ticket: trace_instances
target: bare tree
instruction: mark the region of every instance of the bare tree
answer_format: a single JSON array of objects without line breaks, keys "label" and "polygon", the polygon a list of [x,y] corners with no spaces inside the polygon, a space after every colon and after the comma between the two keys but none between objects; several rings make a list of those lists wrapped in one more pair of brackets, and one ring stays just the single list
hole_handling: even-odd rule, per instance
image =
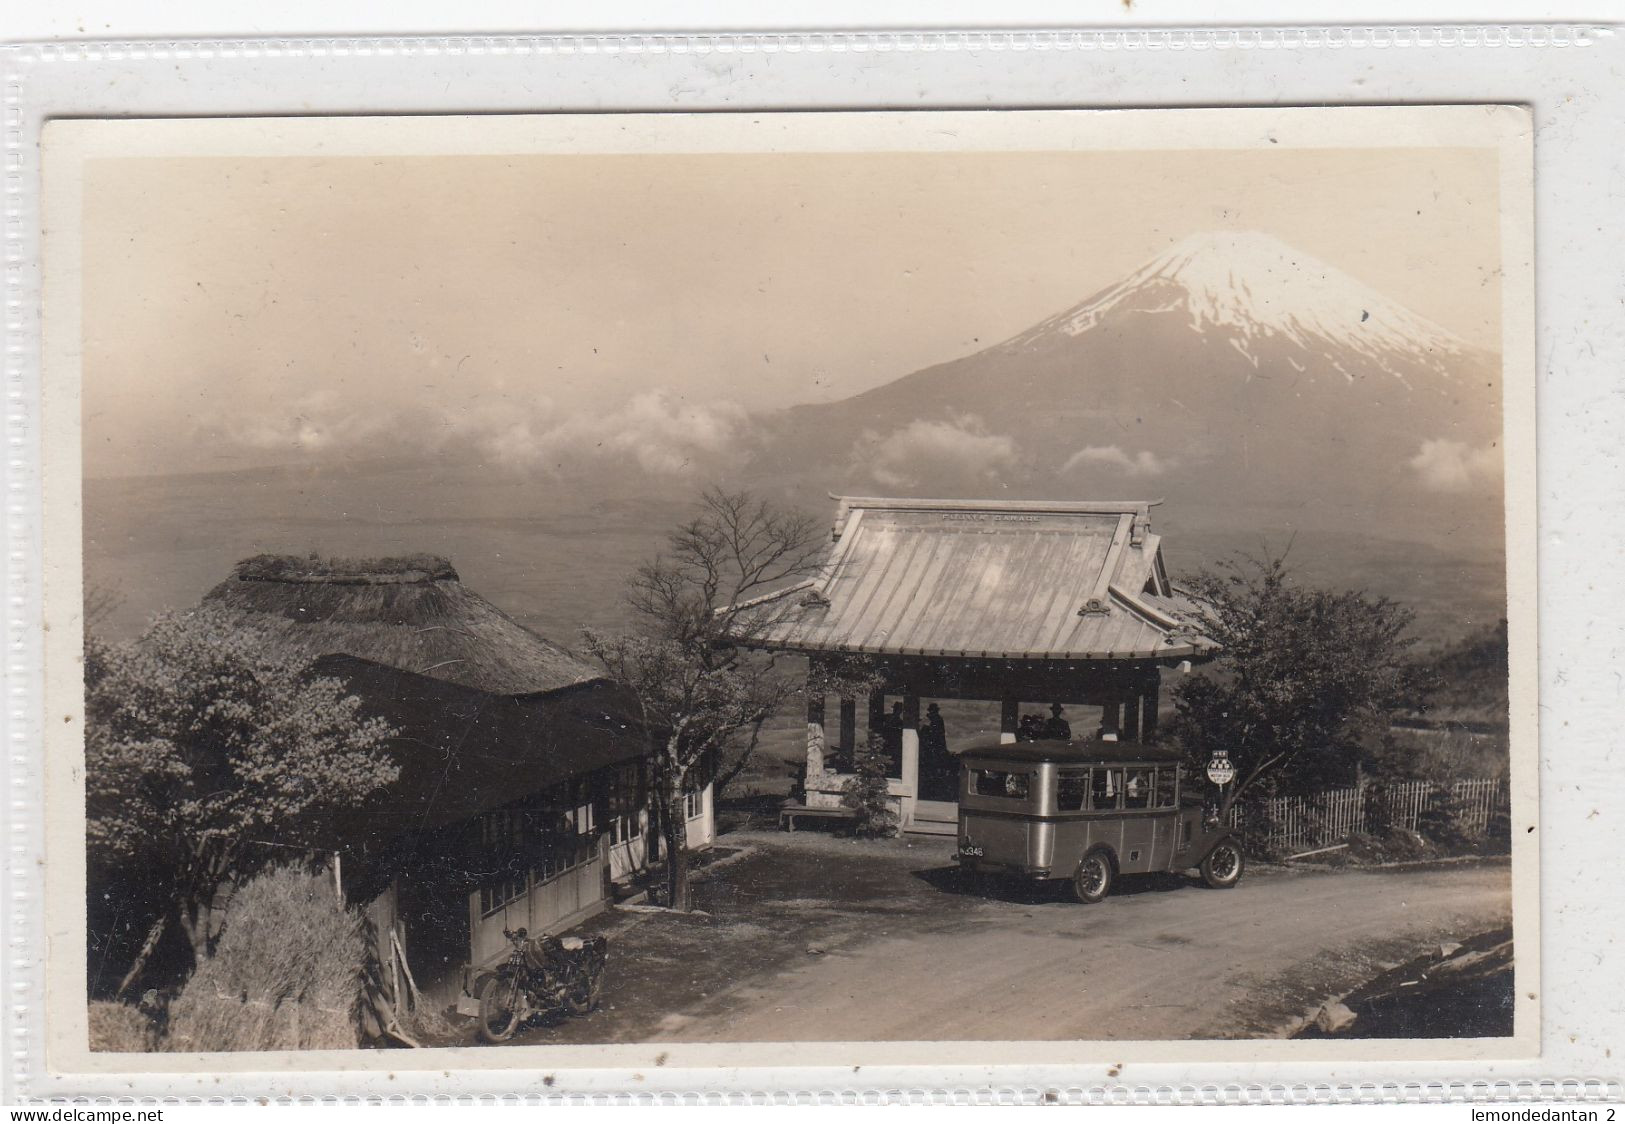
[{"label": "bare tree", "polygon": [[731,492],[712,487],[701,495],[698,515],[671,532],[665,552],[639,568],[626,593],[637,627],[624,635],[583,630],[586,648],[636,698],[653,768],[651,806],[665,858],[668,905],[681,911],[691,907],[683,796],[718,774],[736,775],[754,749],[764,722],[801,689],[775,667],[774,659],[749,646],[782,604],[770,595],[819,571],[826,550],[820,524],[807,515],[779,508],[744,491]]},{"label": "bare tree", "polygon": [[126,599],[123,593],[114,585],[95,582],[87,584],[84,595],[83,622],[87,632],[103,629],[112,616],[122,607]]}]

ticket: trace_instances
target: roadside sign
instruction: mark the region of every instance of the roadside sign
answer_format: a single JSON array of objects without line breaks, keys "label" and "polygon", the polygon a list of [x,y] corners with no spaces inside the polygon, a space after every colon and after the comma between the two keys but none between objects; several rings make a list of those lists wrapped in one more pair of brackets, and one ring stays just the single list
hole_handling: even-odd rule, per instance
[{"label": "roadside sign", "polygon": [[1209,780],[1220,786],[1226,785],[1234,779],[1235,773],[1235,766],[1230,762],[1227,751],[1215,751],[1207,764],[1206,773]]}]

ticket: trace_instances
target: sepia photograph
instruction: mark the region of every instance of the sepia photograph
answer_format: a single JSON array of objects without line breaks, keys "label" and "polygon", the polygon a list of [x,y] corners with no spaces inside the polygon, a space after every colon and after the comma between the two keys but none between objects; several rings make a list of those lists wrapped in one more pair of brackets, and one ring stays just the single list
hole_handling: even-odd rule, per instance
[{"label": "sepia photograph", "polygon": [[1529,116],[1506,106],[1379,109],[925,112],[58,122],[47,126],[47,493],[53,1010],[71,1008],[74,1045],[91,1056],[373,1051],[399,1067],[416,1048],[502,1066],[516,1047],[913,1043],[1275,1043],[1360,1057],[1513,1056],[1537,1033]]}]

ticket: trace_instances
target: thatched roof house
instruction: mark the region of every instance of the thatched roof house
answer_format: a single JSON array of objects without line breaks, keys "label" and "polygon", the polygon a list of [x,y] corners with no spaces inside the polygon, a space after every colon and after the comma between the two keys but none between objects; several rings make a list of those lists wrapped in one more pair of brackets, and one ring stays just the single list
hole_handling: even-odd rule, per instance
[{"label": "thatched roof house", "polygon": [[[264,649],[343,681],[369,714],[383,718],[398,731],[387,747],[401,770],[396,781],[364,805],[287,831],[310,845],[343,853],[344,891],[367,906],[380,935],[381,956],[405,955],[423,990],[440,1001],[466,1000],[467,971],[505,955],[504,927],[558,931],[604,907],[613,868],[637,865],[632,849],[644,823],[646,746],[630,697],[599,670],[521,625],[464,585],[447,559],[421,555],[363,561],[271,556],[246,559],[204,598],[203,609],[228,614],[227,626],[253,635]],[[708,843],[712,820],[706,796],[703,835]]]},{"label": "thatched roof house", "polygon": [[426,555],[366,560],[344,560],[262,555],[238,563],[231,577],[207,593],[203,603],[244,614],[245,622],[277,652],[307,661],[342,654],[496,695],[519,696],[551,692],[601,679],[602,672],[529,630],[465,586],[447,559]]},{"label": "thatched roof house", "polygon": [[389,745],[401,775],[384,793],[335,824],[324,825],[321,837],[333,844],[374,849],[407,831],[416,835],[462,821],[593,772],[638,759],[645,751],[628,698],[594,667],[524,627],[466,586],[446,559],[426,555],[366,560],[344,560],[263,555],[245,560],[204,598],[204,607],[229,612],[234,625],[254,635],[264,650],[344,680],[369,714],[384,718],[401,732]]}]

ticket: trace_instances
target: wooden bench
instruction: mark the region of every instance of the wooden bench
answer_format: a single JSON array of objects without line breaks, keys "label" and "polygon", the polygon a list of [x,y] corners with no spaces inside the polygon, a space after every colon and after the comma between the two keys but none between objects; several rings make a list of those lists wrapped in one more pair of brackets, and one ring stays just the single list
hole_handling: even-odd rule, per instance
[{"label": "wooden bench", "polygon": [[856,812],[852,809],[842,807],[828,808],[811,807],[799,804],[788,804],[781,807],[780,816],[780,825],[783,830],[794,833],[796,820],[800,818],[807,818],[831,820],[847,820],[855,818]]}]

